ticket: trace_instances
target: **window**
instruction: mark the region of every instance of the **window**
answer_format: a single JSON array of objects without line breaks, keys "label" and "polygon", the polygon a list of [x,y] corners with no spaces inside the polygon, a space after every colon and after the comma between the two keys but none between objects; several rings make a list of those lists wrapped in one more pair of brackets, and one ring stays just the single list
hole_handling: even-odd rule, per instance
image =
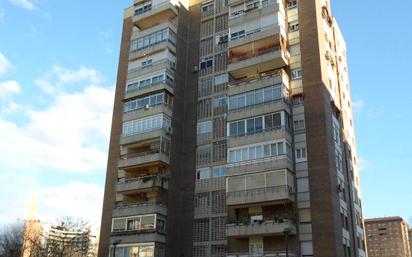
[{"label": "window", "polygon": [[171,123],[171,118],[165,115],[161,114],[157,115],[134,120],[126,122],[123,123],[123,136],[128,136],[136,134],[144,133],[156,129],[170,127]]},{"label": "window", "polygon": [[299,24],[296,22],[292,23],[289,23],[289,32],[294,32],[299,30]]},{"label": "window", "polygon": [[212,122],[210,121],[206,121],[204,122],[198,123],[197,128],[197,133],[198,135],[201,134],[211,133],[212,131]]},{"label": "window", "polygon": [[152,8],[152,4],[150,3],[147,5],[146,5],[139,7],[135,10],[135,15],[139,15],[151,10]]},{"label": "window", "polygon": [[172,76],[166,73],[155,75],[151,77],[143,79],[137,82],[131,83],[126,86],[126,92],[131,92],[139,90],[164,82],[169,85],[173,87],[173,81],[174,81]]},{"label": "window", "polygon": [[124,113],[144,108],[161,104],[165,102],[165,93],[158,93],[160,94],[150,95],[146,97],[136,99],[129,101],[124,104]]},{"label": "window", "polygon": [[148,35],[131,41],[131,52],[134,53],[159,43],[166,41],[168,41],[175,45],[176,41],[176,33],[171,30],[171,29],[168,28],[161,30]]},{"label": "window", "polygon": [[[285,127],[285,124],[282,123],[282,113],[278,113],[268,114],[269,115],[254,117],[249,119],[236,121],[229,123],[228,128],[228,136],[232,137],[258,133],[265,131],[269,131]],[[283,112],[288,119],[289,115]]]},{"label": "window", "polygon": [[245,30],[242,30],[235,32],[230,35],[230,40],[234,40],[239,39],[245,37]]},{"label": "window", "polygon": [[224,166],[221,166],[217,167],[213,167],[212,170],[212,176],[215,177],[223,177],[228,175],[228,172],[226,167]]},{"label": "window", "polygon": [[287,4],[287,8],[290,9],[296,8],[298,4],[297,5],[297,0],[289,0]]},{"label": "window", "polygon": [[302,146],[298,146],[300,147],[296,147],[296,162],[302,162],[307,160],[307,156],[306,147]]},{"label": "window", "polygon": [[145,68],[152,65],[152,61],[154,60],[150,59],[145,61],[144,60],[141,64],[141,67],[144,68]]},{"label": "window", "polygon": [[227,83],[229,79],[228,78],[228,74],[226,73],[222,74],[221,74],[214,77],[214,85],[216,86],[222,84]]},{"label": "window", "polygon": [[202,14],[207,13],[213,12],[214,8],[214,6],[213,2],[209,3],[208,3],[204,5],[203,4],[201,8]]},{"label": "window", "polygon": [[239,162],[259,159],[277,156],[286,155],[290,156],[290,144],[284,141],[278,141],[259,145],[248,146],[240,148],[233,149],[229,149],[229,163],[234,163]]},{"label": "window", "polygon": [[139,216],[124,218],[118,218],[113,219],[113,223],[112,230],[113,232],[120,231],[125,231],[125,230],[129,231],[142,230],[155,229],[155,225],[156,215],[141,215],[143,216]]},{"label": "window", "polygon": [[250,106],[261,104],[267,102],[279,100],[286,96],[286,93],[281,85],[273,85],[275,86],[267,87],[262,89],[256,90],[241,94],[232,96],[229,99],[229,110],[233,110],[240,109],[245,107]]},{"label": "window", "polygon": [[299,120],[295,120],[294,123],[294,130],[297,131],[304,129],[305,129],[305,124],[304,119],[297,119]]},{"label": "window", "polygon": [[209,68],[213,66],[213,61],[212,57],[208,57],[210,58],[206,58],[202,60],[201,59],[200,65],[200,69],[204,69]]},{"label": "window", "polygon": [[216,44],[220,44],[227,43],[228,41],[228,36],[229,38],[228,34],[225,33],[225,34],[220,35],[216,36]]},{"label": "window", "polygon": [[295,69],[291,71],[292,79],[293,80],[298,80],[302,79],[302,69],[298,68],[300,69]]}]

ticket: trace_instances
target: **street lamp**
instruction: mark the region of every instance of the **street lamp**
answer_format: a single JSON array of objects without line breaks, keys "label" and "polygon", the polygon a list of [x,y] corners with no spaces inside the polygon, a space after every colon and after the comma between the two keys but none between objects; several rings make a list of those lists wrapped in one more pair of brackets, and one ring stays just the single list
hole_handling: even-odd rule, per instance
[{"label": "street lamp", "polygon": [[116,257],[116,246],[121,243],[121,241],[119,238],[117,241],[116,239],[113,243],[113,257]]},{"label": "street lamp", "polygon": [[283,233],[285,236],[285,243],[286,253],[286,257],[289,257],[288,248],[288,239],[290,231],[289,228],[285,228],[283,232]]}]

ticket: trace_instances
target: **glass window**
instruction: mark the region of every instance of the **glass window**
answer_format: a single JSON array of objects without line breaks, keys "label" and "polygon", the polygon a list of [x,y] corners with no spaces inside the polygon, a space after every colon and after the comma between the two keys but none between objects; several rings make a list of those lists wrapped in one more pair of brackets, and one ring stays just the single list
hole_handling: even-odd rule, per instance
[{"label": "glass window", "polygon": [[255,132],[255,128],[254,119],[248,119],[247,122],[247,133],[249,134],[253,134]]},{"label": "glass window", "polygon": [[145,216],[141,217],[141,229],[143,230],[150,229],[154,229],[155,219],[155,215],[151,215],[149,216]]},{"label": "glass window", "polygon": [[263,130],[263,119],[262,117],[258,117],[256,118],[255,119],[255,133],[262,132]]},{"label": "glass window", "polygon": [[244,135],[245,133],[245,121],[239,121],[238,124],[238,134],[240,135]]},{"label": "glass window", "polygon": [[154,247],[152,246],[140,246],[139,249],[139,257],[153,257],[154,255]]}]

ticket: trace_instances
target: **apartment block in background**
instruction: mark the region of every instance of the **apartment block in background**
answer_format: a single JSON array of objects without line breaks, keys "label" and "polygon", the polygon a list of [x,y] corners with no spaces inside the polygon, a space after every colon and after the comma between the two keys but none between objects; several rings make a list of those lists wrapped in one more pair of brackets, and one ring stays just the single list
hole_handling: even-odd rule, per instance
[{"label": "apartment block in background", "polygon": [[385,218],[366,219],[365,224],[367,239],[368,257],[411,257],[409,235],[408,236],[409,230],[407,223],[400,217],[387,217]]},{"label": "apartment block in background", "polygon": [[109,154],[99,252],[99,256],[112,256],[116,247],[116,257],[147,256],[165,257],[275,257],[279,256],[366,257],[356,146],[345,42],[336,21],[331,14],[330,2],[326,0],[201,0],[186,2],[155,0],[136,0],[125,12]]}]

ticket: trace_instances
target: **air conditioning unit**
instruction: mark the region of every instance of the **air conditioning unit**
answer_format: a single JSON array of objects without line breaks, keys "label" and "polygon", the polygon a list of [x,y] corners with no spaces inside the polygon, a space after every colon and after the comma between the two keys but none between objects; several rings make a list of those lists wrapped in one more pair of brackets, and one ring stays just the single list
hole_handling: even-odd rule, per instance
[{"label": "air conditioning unit", "polygon": [[150,108],[150,107],[147,103],[144,108],[144,110],[149,110]]},{"label": "air conditioning unit", "polygon": [[173,131],[172,127],[167,127],[166,130],[166,134],[170,135],[171,133],[172,135],[172,129]]},{"label": "air conditioning unit", "polygon": [[196,65],[195,65],[192,70],[192,72],[198,72],[199,70],[198,66]]}]

